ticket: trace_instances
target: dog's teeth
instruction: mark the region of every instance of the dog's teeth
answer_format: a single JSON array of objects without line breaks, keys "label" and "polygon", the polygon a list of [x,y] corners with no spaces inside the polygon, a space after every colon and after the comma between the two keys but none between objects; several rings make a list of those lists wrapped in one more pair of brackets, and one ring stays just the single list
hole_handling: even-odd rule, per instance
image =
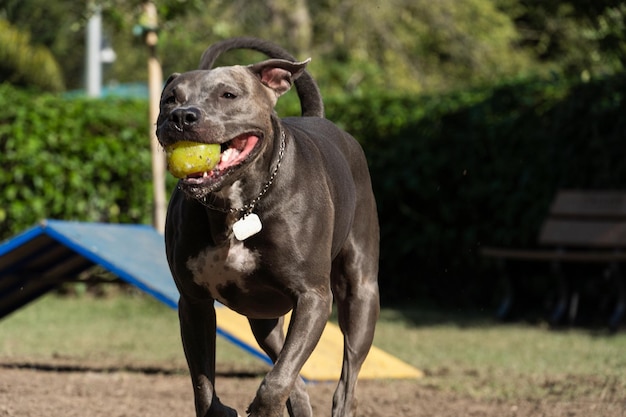
[{"label": "dog's teeth", "polygon": [[231,148],[228,149],[222,153],[221,161],[225,163],[227,163],[231,161],[234,157],[236,157],[237,152],[235,149]]},{"label": "dog's teeth", "polygon": [[206,170],[203,174],[203,178],[207,178],[209,175],[207,171]]}]

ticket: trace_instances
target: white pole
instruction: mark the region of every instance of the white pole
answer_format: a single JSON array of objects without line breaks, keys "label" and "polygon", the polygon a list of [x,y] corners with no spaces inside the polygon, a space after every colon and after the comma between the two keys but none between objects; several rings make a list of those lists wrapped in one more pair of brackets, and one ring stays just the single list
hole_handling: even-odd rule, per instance
[{"label": "white pole", "polygon": [[102,37],[101,32],[102,21],[101,14],[101,7],[90,1],[89,6],[90,12],[92,12],[87,24],[86,43],[86,88],[87,96],[96,98],[101,96],[101,92],[102,76],[100,50]]}]

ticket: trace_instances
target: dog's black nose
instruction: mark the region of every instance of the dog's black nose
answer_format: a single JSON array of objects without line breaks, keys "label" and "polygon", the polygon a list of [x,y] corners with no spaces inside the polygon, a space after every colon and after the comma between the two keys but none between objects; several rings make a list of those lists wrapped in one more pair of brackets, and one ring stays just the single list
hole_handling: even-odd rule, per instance
[{"label": "dog's black nose", "polygon": [[200,110],[194,107],[188,107],[186,108],[179,108],[171,112],[170,116],[170,120],[174,125],[176,129],[182,131],[195,125],[199,120],[201,115]]}]

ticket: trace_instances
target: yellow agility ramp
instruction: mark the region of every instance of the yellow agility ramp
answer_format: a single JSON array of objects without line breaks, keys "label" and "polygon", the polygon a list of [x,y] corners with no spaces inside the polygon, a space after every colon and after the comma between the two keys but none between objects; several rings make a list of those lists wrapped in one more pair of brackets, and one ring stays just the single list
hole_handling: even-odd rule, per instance
[{"label": "yellow agility ramp", "polygon": [[[342,365],[343,347],[343,336],[338,326],[328,322],[319,342],[311,356],[302,369],[301,376],[308,381],[335,381],[339,379]],[[419,378],[423,376],[422,371],[373,346],[372,347],[359,375],[359,379],[394,379]],[[218,333],[236,345],[270,364],[271,362],[258,346],[250,329],[248,321],[245,317],[223,306],[218,306],[216,310]],[[285,332],[289,322],[290,313],[285,318]]]}]

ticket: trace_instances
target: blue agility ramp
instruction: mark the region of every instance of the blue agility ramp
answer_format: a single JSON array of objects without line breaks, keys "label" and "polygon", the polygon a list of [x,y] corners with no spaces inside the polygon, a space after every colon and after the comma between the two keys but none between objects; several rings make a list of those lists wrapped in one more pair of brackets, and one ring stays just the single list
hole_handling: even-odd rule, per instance
[{"label": "blue agility ramp", "polygon": [[[94,266],[98,265],[145,292],[172,308],[177,309],[179,296],[166,259],[164,237],[153,228],[146,225],[91,223],[54,220],[44,220],[40,224],[9,240],[0,245],[0,319],[52,290],[62,283],[73,279]],[[253,343],[241,340],[219,327],[218,334],[269,364],[271,360]]]},{"label": "blue agility ramp", "polygon": [[[175,310],[178,304],[179,294],[173,280],[166,260],[164,238],[153,227],[142,225],[91,223],[51,220],[45,220],[38,225],[11,239],[0,244],[0,319],[48,292],[64,282],[77,278],[80,274],[97,265],[101,266],[118,277],[156,298]],[[341,368],[343,347],[343,336],[337,326],[329,322],[316,349],[301,371],[302,376],[309,381],[338,380]],[[271,360],[259,348],[251,332],[246,318],[218,304],[216,310],[218,334],[249,353],[271,365]],[[360,378],[418,378],[423,375],[421,371],[373,346],[361,372]],[[289,320],[285,320],[286,331]]]},{"label": "blue agility ramp", "polygon": [[150,226],[139,225],[92,223],[45,220],[38,225],[11,239],[0,245],[0,318],[51,290],[63,282],[74,278],[95,265],[100,265],[117,276],[153,296],[173,308],[177,308],[178,293],[171,276],[166,260],[163,236]]}]

